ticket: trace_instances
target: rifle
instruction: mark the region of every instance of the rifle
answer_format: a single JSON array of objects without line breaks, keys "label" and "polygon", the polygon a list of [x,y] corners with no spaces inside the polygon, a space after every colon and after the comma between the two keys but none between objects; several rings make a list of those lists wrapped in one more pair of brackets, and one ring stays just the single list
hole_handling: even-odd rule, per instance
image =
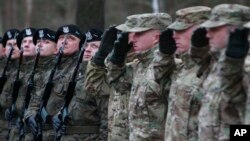
[{"label": "rifle", "polygon": [[8,122],[9,126],[9,130],[7,135],[6,138],[9,139],[9,135],[12,127],[13,125],[13,121],[16,103],[17,98],[18,96],[19,90],[21,86],[21,80],[19,78],[20,70],[22,62],[23,53],[23,49],[21,49],[20,54],[19,63],[16,75],[16,78],[14,82],[13,83],[13,88],[11,96],[12,96],[12,103],[9,109],[10,109],[10,118],[7,120],[9,120]]},{"label": "rifle", "polygon": [[4,68],[2,74],[0,78],[0,93],[1,95],[4,86],[7,80],[6,72],[9,64],[9,62],[11,59],[11,58],[14,48],[15,47],[11,46],[10,53],[8,55],[5,67]]},{"label": "rifle", "polygon": [[85,50],[84,48],[86,41],[86,37],[84,43],[81,47],[80,53],[79,55],[77,64],[75,68],[71,79],[68,85],[65,97],[64,98],[64,102],[65,100],[63,107],[60,112],[61,112],[61,117],[62,121],[60,126],[58,130],[56,132],[55,140],[58,141],[60,141],[62,135],[64,131],[63,130],[67,124],[68,122],[68,118],[69,116],[68,111],[68,107],[73,97],[75,89],[76,83],[76,78],[79,67],[82,61],[83,55]]},{"label": "rifle", "polygon": [[51,94],[52,88],[53,90],[54,84],[53,79],[56,71],[59,65],[60,65],[61,59],[63,55],[63,51],[65,46],[66,38],[67,40],[67,34],[65,38],[64,39],[62,48],[61,46],[57,55],[56,62],[52,70],[51,70],[49,78],[45,86],[45,89],[42,98],[42,103],[40,105],[39,110],[36,116],[36,120],[38,124],[38,132],[34,137],[36,141],[42,141],[42,137],[43,125],[46,123],[50,122],[51,117],[48,113],[46,109],[47,104]]},{"label": "rifle", "polygon": [[34,78],[36,71],[37,66],[39,61],[40,53],[40,48],[37,49],[37,54],[35,59],[35,63],[33,67],[33,69],[29,77],[29,79],[25,95],[24,104],[23,104],[24,106],[22,111],[22,115],[18,118],[20,118],[19,121],[19,140],[21,141],[23,139],[24,135],[24,125],[23,118],[26,110],[27,110],[31,97],[32,90],[34,89]]}]

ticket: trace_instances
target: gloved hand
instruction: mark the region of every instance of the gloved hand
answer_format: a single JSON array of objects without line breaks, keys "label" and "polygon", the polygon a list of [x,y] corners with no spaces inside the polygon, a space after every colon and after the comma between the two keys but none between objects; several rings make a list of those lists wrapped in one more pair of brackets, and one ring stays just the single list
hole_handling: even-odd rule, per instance
[{"label": "gloved hand", "polygon": [[62,122],[62,117],[61,113],[54,115],[52,119],[52,122],[54,130],[57,131],[61,128]]},{"label": "gloved hand", "polygon": [[248,29],[244,28],[245,29],[235,29],[235,31],[231,33],[230,33],[228,45],[226,50],[226,54],[227,56],[232,58],[239,59],[246,57],[247,54],[249,49],[248,32],[249,32]]},{"label": "gloved hand", "polygon": [[122,32],[118,38],[115,42],[114,47],[110,60],[111,62],[117,65],[120,65],[124,63],[127,53],[131,50],[132,46],[132,43],[128,43],[128,34],[130,33],[126,32]]},{"label": "gloved hand", "polygon": [[114,45],[114,41],[115,41],[117,36],[117,32],[118,30],[114,27],[116,26],[113,26],[109,28],[105,31],[103,36],[101,42],[100,46],[98,50],[94,56],[93,58],[93,62],[97,65],[102,66],[104,66],[104,61],[107,56],[112,50]]},{"label": "gloved hand", "polygon": [[[14,111],[15,112],[11,113],[11,108],[7,108],[5,111],[5,119],[9,121],[10,119],[11,121],[11,117],[12,117],[12,118],[16,116],[18,114]],[[12,114],[13,115],[11,115],[11,114]]]},{"label": "gloved hand", "polygon": [[38,124],[35,118],[35,116],[31,116],[25,120],[26,124],[28,124],[28,125],[30,128],[33,135],[36,135],[38,132]]},{"label": "gloved hand", "polygon": [[166,30],[165,30],[161,33],[159,43],[159,49],[161,53],[172,55],[176,50],[177,49],[176,46],[175,39],[174,41],[173,35],[173,31],[172,29],[168,29]]},{"label": "gloved hand", "polygon": [[207,32],[205,28],[201,27],[199,28],[198,28],[194,31],[192,35],[191,40],[192,47],[198,47],[196,48],[203,47],[209,45],[209,40],[206,36]]}]

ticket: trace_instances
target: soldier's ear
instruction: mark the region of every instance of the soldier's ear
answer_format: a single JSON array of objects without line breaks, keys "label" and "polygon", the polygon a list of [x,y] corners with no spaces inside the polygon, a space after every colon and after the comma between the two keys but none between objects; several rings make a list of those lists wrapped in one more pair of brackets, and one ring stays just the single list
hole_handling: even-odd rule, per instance
[{"label": "soldier's ear", "polygon": [[55,56],[58,52],[59,51],[57,47],[56,46],[54,53]]},{"label": "soldier's ear", "polygon": [[153,44],[155,45],[159,43],[160,36],[161,32],[159,31],[160,32],[156,31],[155,31],[153,35]]}]

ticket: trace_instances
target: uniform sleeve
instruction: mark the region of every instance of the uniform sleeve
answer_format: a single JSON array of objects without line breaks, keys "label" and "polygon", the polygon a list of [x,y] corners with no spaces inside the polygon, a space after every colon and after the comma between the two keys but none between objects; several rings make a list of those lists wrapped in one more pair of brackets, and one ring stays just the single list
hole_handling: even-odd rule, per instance
[{"label": "uniform sleeve", "polygon": [[106,68],[104,67],[95,65],[91,60],[88,64],[86,73],[85,86],[86,91],[90,94],[95,97],[97,104],[98,112],[100,119],[99,138],[100,141],[102,141],[107,140],[108,132],[108,107],[110,91],[111,90],[109,85],[108,84],[106,74]]},{"label": "uniform sleeve", "polygon": [[[244,59],[240,60],[227,57],[222,55],[220,59],[217,64],[216,69],[206,80],[211,82],[206,92],[206,96],[203,99],[203,103],[199,115],[199,124],[200,128],[199,135],[201,140],[207,140],[212,138],[216,138],[216,140],[225,140],[229,139],[229,133],[230,125],[235,124],[242,124],[244,116],[246,95],[244,91],[242,83],[243,71]],[[216,133],[217,135],[213,134]]]},{"label": "uniform sleeve", "polygon": [[154,58],[152,63],[153,71],[152,69],[154,76],[155,80],[158,81],[163,78],[163,77],[167,75],[169,76],[173,71],[175,67],[175,64],[173,55],[169,55],[161,53],[158,49],[155,52]]},{"label": "uniform sleeve", "polygon": [[120,66],[116,65],[109,61],[108,60],[106,64],[107,68],[107,79],[109,84],[117,91],[121,93],[129,91],[131,89],[133,76],[133,67],[135,67],[137,63],[138,62],[132,62],[125,64],[127,65]]},{"label": "uniform sleeve", "polygon": [[46,72],[40,72],[40,74],[39,73],[36,73],[35,78],[35,85],[33,89],[31,94],[31,98],[29,103],[28,108],[25,113],[24,118],[26,119],[31,116],[34,115],[36,115],[39,109],[41,103],[42,97],[44,91],[43,91],[45,87],[46,81],[48,79],[44,78],[44,75],[40,75],[41,74],[43,74]]},{"label": "uniform sleeve", "polygon": [[90,61],[87,66],[86,76],[85,83],[85,87],[86,91],[95,95],[100,94],[105,95],[109,94],[110,90],[110,88],[107,81],[106,72],[106,68],[104,67],[99,66],[95,65],[92,61]]}]

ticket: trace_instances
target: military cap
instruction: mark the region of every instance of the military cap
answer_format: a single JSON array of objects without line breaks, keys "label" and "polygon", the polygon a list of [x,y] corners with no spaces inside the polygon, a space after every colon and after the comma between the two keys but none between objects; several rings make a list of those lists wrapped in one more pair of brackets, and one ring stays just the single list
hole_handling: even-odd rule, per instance
[{"label": "military cap", "polygon": [[11,29],[7,30],[4,34],[2,41],[4,48],[6,46],[6,42],[11,39],[17,39],[17,37],[20,31],[17,29]]},{"label": "military cap", "polygon": [[79,38],[80,40],[82,36],[82,33],[79,27],[75,25],[71,24],[70,25],[66,25],[59,27],[56,33],[56,37],[55,40],[57,41],[60,35],[67,34],[71,34]]},{"label": "military cap", "polygon": [[33,36],[33,43],[36,45],[38,39],[47,39],[56,43],[55,37],[56,33],[56,32],[50,29],[46,28],[40,28],[42,29],[37,29],[37,30]]},{"label": "military cap", "polygon": [[86,38],[86,42],[88,42],[101,41],[103,32],[97,29],[93,29],[93,28],[89,30],[82,36],[82,37],[79,44],[79,48],[81,48],[81,47],[84,43]]},{"label": "military cap", "polygon": [[237,4],[222,4],[215,6],[212,10],[212,11],[211,15],[208,21],[204,22],[201,26],[208,28],[213,28],[225,25],[229,25],[242,26],[248,21],[250,20],[250,9],[249,7]]},{"label": "military cap", "polygon": [[171,24],[168,28],[175,30],[184,30],[189,28],[194,25],[203,23],[204,21],[208,20],[211,12],[211,8],[204,6],[192,6],[194,7],[190,7],[178,10],[177,12],[176,10],[176,18],[175,22]]},{"label": "military cap", "polygon": [[122,31],[129,32],[141,32],[146,31],[152,29],[160,30],[164,30],[167,26],[171,24],[172,20],[171,16],[169,14],[165,13],[147,13],[143,14],[140,14],[128,16],[126,22],[123,24],[116,26],[117,29]]},{"label": "military cap", "polygon": [[93,28],[89,30],[85,33],[87,40],[87,42],[100,41],[101,41],[103,32],[97,29],[93,29]]},{"label": "military cap", "polygon": [[33,36],[36,31],[36,29],[29,27],[30,28],[26,28],[21,31],[17,37],[17,45],[20,49],[22,42],[22,40],[26,37],[28,37]]}]

